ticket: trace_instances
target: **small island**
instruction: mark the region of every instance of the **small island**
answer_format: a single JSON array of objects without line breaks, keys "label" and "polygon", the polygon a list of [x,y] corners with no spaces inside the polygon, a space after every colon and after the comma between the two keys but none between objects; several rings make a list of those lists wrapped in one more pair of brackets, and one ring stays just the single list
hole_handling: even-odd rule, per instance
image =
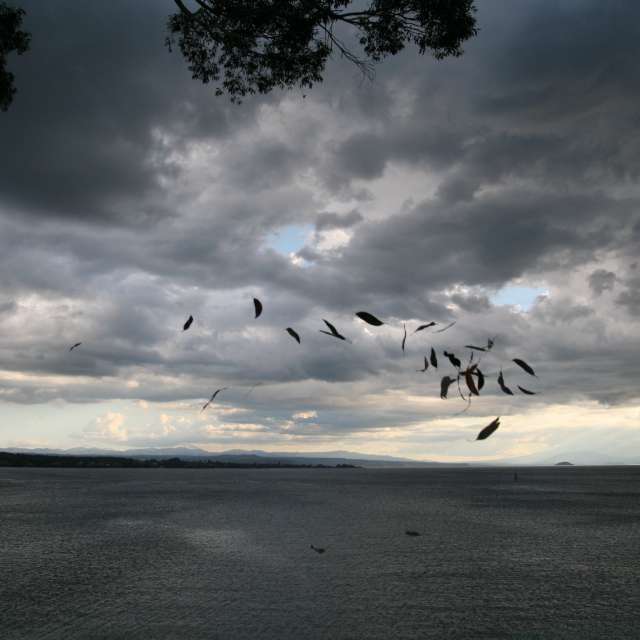
[{"label": "small island", "polygon": [[555,466],[574,466],[572,462],[567,461],[556,462]]},{"label": "small island", "polygon": [[223,468],[237,469],[302,468],[330,469],[341,468],[358,468],[354,465],[346,464],[327,465],[323,464],[301,464],[282,462],[253,462],[249,463],[221,461],[208,459],[204,460],[185,460],[177,457],[153,459],[143,458],[132,458],[116,456],[84,456],[33,454],[0,452],[0,467],[37,467],[92,468],[179,468],[200,469]]}]

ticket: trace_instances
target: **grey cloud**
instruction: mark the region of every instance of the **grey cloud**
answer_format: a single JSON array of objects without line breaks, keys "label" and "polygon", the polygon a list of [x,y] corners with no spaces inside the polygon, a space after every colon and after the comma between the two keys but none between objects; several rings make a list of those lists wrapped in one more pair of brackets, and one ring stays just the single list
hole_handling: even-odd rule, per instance
[{"label": "grey cloud", "polygon": [[625,288],[615,299],[616,304],[625,308],[628,312],[634,316],[640,316],[640,278],[636,277],[628,280]]},{"label": "grey cloud", "polygon": [[212,100],[210,90],[192,81],[178,52],[170,54],[163,45],[166,17],[176,8],[170,1],[130,3],[119,0],[99,9],[96,5],[67,2],[46,9],[40,3],[24,2],[28,28],[33,34],[31,53],[19,60],[20,100],[0,121],[3,151],[0,155],[0,205],[17,208],[24,214],[36,214],[92,222],[147,223],[172,213],[164,205],[163,177],[174,175],[178,169],[169,156],[172,150],[162,140],[163,134],[179,138],[178,146],[188,138],[219,137],[251,115],[251,108],[245,106],[231,112],[228,103]]},{"label": "grey cloud", "polygon": [[346,214],[339,214],[331,212],[324,212],[317,215],[315,222],[315,227],[316,231],[322,231],[332,229],[343,229],[350,228],[360,222],[364,219],[363,215],[355,209]]},{"label": "grey cloud", "polygon": [[595,296],[600,296],[605,291],[613,289],[616,281],[616,273],[603,269],[599,269],[592,272],[589,277],[589,285]]},{"label": "grey cloud", "polygon": [[484,295],[454,293],[450,298],[452,302],[465,311],[471,313],[479,313],[486,312],[490,307],[490,302],[488,297]]}]

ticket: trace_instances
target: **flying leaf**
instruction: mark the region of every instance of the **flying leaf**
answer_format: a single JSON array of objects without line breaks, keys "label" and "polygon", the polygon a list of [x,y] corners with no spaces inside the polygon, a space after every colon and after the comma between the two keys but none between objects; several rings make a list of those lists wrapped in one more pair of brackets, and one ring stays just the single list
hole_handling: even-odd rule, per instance
[{"label": "flying leaf", "polygon": [[453,321],[448,325],[441,329],[435,331],[432,333],[440,333],[445,331],[450,328],[456,324],[456,321]]},{"label": "flying leaf", "polygon": [[338,332],[335,326],[331,323],[325,319],[323,319],[323,321],[327,326],[332,334],[334,335],[338,335]]},{"label": "flying leaf", "polygon": [[465,348],[472,349],[470,350],[475,350],[483,352],[485,352],[487,349],[483,347],[480,347],[472,345],[465,345]]},{"label": "flying leaf", "polygon": [[193,320],[194,320],[192,315],[191,314],[185,323],[184,323],[183,327],[183,331],[185,331],[189,329],[193,322]]},{"label": "flying leaf", "polygon": [[494,339],[490,339],[490,337],[487,342],[487,346],[486,348],[487,350],[491,350],[494,345]]},{"label": "flying leaf", "polygon": [[477,436],[476,440],[483,440],[487,438],[495,432],[500,425],[500,419],[499,417],[494,420],[488,425],[481,430]]},{"label": "flying leaf", "polygon": [[536,375],[533,369],[524,361],[520,359],[516,358],[512,360],[515,363],[525,371],[531,375],[534,376]]},{"label": "flying leaf", "polygon": [[465,380],[470,392],[471,393],[477,396],[480,394],[475,384],[473,377],[473,372],[468,369],[465,373]]},{"label": "flying leaf", "polygon": [[514,395],[511,389],[505,385],[502,371],[500,371],[498,378],[498,383],[501,389],[505,394],[510,395]]},{"label": "flying leaf", "polygon": [[215,399],[218,394],[228,388],[224,387],[224,388],[217,389],[212,395],[210,399],[205,404],[200,411],[204,411]]},{"label": "flying leaf", "polygon": [[255,318],[257,319],[261,314],[263,309],[263,305],[262,304],[257,298],[253,298],[253,300],[255,311]]},{"label": "flying leaf", "polygon": [[446,376],[441,379],[441,392],[440,397],[445,400],[447,397],[448,390],[451,384],[455,382],[455,379],[448,376]]},{"label": "flying leaf", "polygon": [[406,323],[403,323],[404,329],[404,333],[402,341],[402,350],[404,353],[405,349],[406,340],[407,338]]},{"label": "flying leaf", "polygon": [[69,348],[69,352],[73,351],[75,349],[80,346],[81,346],[82,342],[77,342]]},{"label": "flying leaf", "polygon": [[300,344],[301,342],[299,334],[293,329],[289,327],[287,328],[286,329],[287,333],[292,337]]},{"label": "flying leaf", "polygon": [[459,369],[461,366],[461,361],[453,354],[446,351],[443,351],[443,355],[448,358],[452,365],[457,368]]},{"label": "flying leaf", "polygon": [[536,392],[531,391],[524,388],[519,385],[517,385],[518,389],[523,393],[527,395],[536,395]]},{"label": "flying leaf", "polygon": [[478,384],[477,386],[478,390],[482,390],[484,386],[485,382],[485,378],[483,374],[480,369],[476,368],[473,372],[478,378]]},{"label": "flying leaf", "polygon": [[328,320],[323,319],[323,321],[327,326],[330,330],[330,332],[325,331],[323,330],[319,330],[320,332],[334,337],[346,341],[346,338],[339,333],[334,325],[327,321]]},{"label": "flying leaf", "polygon": [[360,319],[371,325],[376,326],[380,326],[384,324],[383,322],[373,315],[364,311],[360,311],[356,313],[356,314]]},{"label": "flying leaf", "polygon": [[430,360],[431,364],[434,368],[438,368],[438,363],[436,353],[434,349],[435,348],[431,348],[430,356]]},{"label": "flying leaf", "polygon": [[425,355],[424,360],[424,368],[420,370],[416,370],[419,372],[425,372],[428,370],[429,364],[427,357]]},{"label": "flying leaf", "polygon": [[419,332],[437,324],[436,322],[429,322],[429,323],[421,325],[416,329],[415,329],[414,333]]}]

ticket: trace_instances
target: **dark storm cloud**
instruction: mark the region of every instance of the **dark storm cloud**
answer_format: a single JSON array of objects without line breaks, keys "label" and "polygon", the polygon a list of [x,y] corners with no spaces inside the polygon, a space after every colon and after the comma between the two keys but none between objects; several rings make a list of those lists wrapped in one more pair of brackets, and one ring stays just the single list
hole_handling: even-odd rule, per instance
[{"label": "dark storm cloud", "polygon": [[18,208],[22,214],[35,214],[93,222],[115,221],[126,225],[170,215],[163,202],[162,177],[174,175],[176,170],[163,136],[173,136],[172,146],[203,136],[218,138],[251,114],[250,106],[233,110],[233,126],[229,122],[229,104],[212,99],[211,91],[192,81],[178,52],[169,53],[164,46],[166,17],[176,8],[172,1],[130,3],[122,0],[106,4],[61,2],[45,6],[31,1],[21,3],[27,13],[25,25],[33,34],[31,52],[16,62],[16,70],[20,85],[20,97],[0,121],[0,134],[4,150],[0,155],[0,205]]}]

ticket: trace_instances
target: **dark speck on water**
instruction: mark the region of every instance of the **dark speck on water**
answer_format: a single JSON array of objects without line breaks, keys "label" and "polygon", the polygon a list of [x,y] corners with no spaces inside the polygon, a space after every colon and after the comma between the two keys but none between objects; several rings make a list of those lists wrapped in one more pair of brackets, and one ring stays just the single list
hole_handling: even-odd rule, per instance
[{"label": "dark speck on water", "polygon": [[[5,639],[240,639],[247,638],[310,639],[602,639],[638,637],[638,604],[640,600],[640,467],[555,467],[519,469],[520,481],[514,484],[514,469],[193,470],[187,469],[0,469],[0,638]],[[402,534],[404,523],[411,523],[422,533],[410,545]],[[310,539],[331,550],[321,560],[308,550]]]}]

